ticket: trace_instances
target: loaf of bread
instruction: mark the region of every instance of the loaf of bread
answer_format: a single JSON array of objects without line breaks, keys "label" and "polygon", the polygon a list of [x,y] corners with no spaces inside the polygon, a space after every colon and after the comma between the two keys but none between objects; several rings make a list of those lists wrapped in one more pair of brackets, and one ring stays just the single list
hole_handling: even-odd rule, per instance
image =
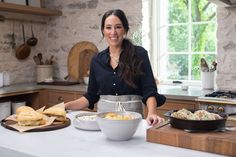
[{"label": "loaf of bread", "polygon": [[43,111],[43,115],[44,114],[51,117],[56,117],[56,120],[59,121],[63,122],[66,121],[66,112],[63,108],[57,107],[53,107],[49,108]]},{"label": "loaf of bread", "polygon": [[28,106],[21,106],[16,109],[16,113],[17,115],[22,112],[26,112],[35,111],[32,107]]},{"label": "loaf of bread", "polygon": [[43,115],[42,114],[35,111],[24,111],[20,112],[19,114],[17,114],[16,118],[18,125],[23,126],[38,126],[46,123],[47,122],[43,119]]}]

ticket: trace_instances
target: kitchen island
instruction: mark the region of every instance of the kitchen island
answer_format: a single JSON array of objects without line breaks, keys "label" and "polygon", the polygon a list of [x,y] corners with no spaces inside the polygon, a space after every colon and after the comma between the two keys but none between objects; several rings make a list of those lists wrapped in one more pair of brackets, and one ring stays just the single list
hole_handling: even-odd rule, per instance
[{"label": "kitchen island", "polygon": [[[146,142],[146,130],[148,127],[144,119],[140,124],[137,131],[134,135],[132,139],[128,141],[117,142],[109,140],[99,131],[88,131],[80,130],[74,127],[73,122],[70,126],[63,129],[51,131],[41,132],[32,132],[20,133],[15,131],[9,130],[1,126],[0,129],[0,138],[1,136],[0,145],[0,156],[7,157],[31,157],[35,156],[42,157],[52,157],[50,156],[62,157],[67,156],[72,157],[76,156],[85,157],[85,156],[90,157],[134,157],[178,157],[219,157],[223,155],[214,154],[197,151],[164,145]],[[67,113],[67,116],[73,121],[74,116],[80,111]]]}]

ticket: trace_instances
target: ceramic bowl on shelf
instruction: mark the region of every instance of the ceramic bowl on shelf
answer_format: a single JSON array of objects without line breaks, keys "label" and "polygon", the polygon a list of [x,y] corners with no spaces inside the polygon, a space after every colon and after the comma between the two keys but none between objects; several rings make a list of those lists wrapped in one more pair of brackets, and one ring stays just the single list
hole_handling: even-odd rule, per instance
[{"label": "ceramic bowl on shelf", "polygon": [[73,121],[74,126],[79,129],[86,130],[97,131],[101,129],[99,127],[96,120],[97,114],[96,112],[82,112],[84,113],[80,113],[76,115]]},{"label": "ceramic bowl on shelf", "polygon": [[109,112],[99,113],[97,116],[97,121],[100,128],[104,135],[109,139],[116,141],[125,141],[131,139],[135,133],[142,118],[142,116],[140,113],[134,112],[130,112],[126,111],[128,112]]}]

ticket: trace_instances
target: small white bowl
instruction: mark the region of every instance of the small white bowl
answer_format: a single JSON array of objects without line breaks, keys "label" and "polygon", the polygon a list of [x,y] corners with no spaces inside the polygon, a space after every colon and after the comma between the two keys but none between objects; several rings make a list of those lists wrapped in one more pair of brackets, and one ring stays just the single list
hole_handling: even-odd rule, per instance
[{"label": "small white bowl", "polygon": [[101,129],[99,127],[96,120],[97,114],[98,113],[89,112],[85,112],[87,113],[80,113],[76,115],[73,121],[73,123],[75,127],[83,130],[86,130],[97,131]]},{"label": "small white bowl", "polygon": [[88,85],[89,81],[89,77],[83,77],[83,80],[86,85]]}]

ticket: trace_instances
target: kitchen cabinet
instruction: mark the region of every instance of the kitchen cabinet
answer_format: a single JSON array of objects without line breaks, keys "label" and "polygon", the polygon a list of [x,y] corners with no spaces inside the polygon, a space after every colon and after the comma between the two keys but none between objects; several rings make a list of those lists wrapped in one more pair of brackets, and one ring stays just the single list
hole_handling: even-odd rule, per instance
[{"label": "kitchen cabinet", "polygon": [[19,101],[25,101],[26,103],[26,105],[31,106],[36,109],[38,109],[40,106],[40,101],[39,96],[40,91],[36,90],[37,91],[25,92],[26,93],[22,92],[11,94],[9,94],[5,96],[0,97],[0,101],[12,101],[10,102]]},{"label": "kitchen cabinet", "polygon": [[46,89],[42,91],[41,92],[40,99],[42,103],[46,105],[47,106],[52,106],[59,103],[64,102],[65,102],[65,103],[79,98],[84,94],[81,92],[74,91],[58,90]]},{"label": "kitchen cabinet", "polygon": [[44,16],[61,16],[62,14],[62,12],[58,10],[50,9],[46,8],[42,8],[29,6],[20,5],[16,4],[12,4],[8,3],[0,2],[0,11],[14,12],[15,13],[30,14]]},{"label": "kitchen cabinet", "polygon": [[[193,101],[185,100],[181,100],[167,99],[165,104],[160,107],[158,107],[157,112],[158,115],[164,118],[167,118],[163,115],[168,111],[173,110],[175,109],[178,110],[183,108],[190,109],[198,109],[198,105],[197,102]],[[144,111],[144,117],[148,116],[147,115],[147,109],[145,106]]]},{"label": "kitchen cabinet", "polygon": [[[67,102],[75,100],[83,96],[84,92],[76,91],[59,90],[49,89],[44,89],[43,91],[42,89],[38,95],[39,98],[38,102],[35,101],[36,104],[32,105],[36,108],[39,108],[44,106],[49,107],[57,104],[63,102]],[[89,109],[84,109],[84,110],[88,111],[92,111]],[[96,109],[92,110],[95,111],[96,111]],[[40,102],[39,103],[39,104],[36,103]]]}]

